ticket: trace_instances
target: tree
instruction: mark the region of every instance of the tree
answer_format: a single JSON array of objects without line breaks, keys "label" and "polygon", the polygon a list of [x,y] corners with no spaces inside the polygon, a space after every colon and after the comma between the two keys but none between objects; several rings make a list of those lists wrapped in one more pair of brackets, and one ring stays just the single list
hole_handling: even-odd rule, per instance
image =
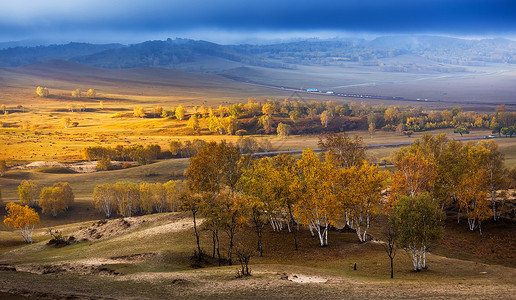
[{"label": "tree", "polygon": [[199,194],[194,194],[187,192],[180,194],[181,203],[179,207],[180,211],[188,211],[192,213],[195,234],[196,238],[197,250],[197,257],[198,261],[203,261],[203,252],[200,246],[200,241],[199,234],[197,226],[197,215],[201,209],[202,201],[202,196]]},{"label": "tree", "polygon": [[175,110],[175,115],[177,119],[181,121],[182,120],[184,119],[185,115],[185,111],[184,107],[180,104]]},{"label": "tree", "polygon": [[458,199],[461,210],[465,211],[468,219],[469,230],[474,231],[478,222],[480,233],[481,235],[481,222],[490,217],[492,212],[489,206],[488,194],[489,190],[488,172],[485,166],[489,150],[479,145],[478,147],[472,146],[467,147],[466,162],[465,168],[458,189]]},{"label": "tree", "polygon": [[363,140],[357,135],[351,138],[345,134],[328,134],[324,142],[321,138],[318,143],[321,148],[328,149],[328,154],[327,161],[333,164],[337,167],[349,168],[353,166],[360,166],[365,159],[366,146],[363,144]]},{"label": "tree", "polygon": [[368,130],[371,138],[372,138],[375,131],[375,124],[373,123],[369,123],[369,125]]},{"label": "tree", "polygon": [[328,180],[334,171],[331,164],[322,163],[317,156],[311,149],[303,151],[302,158],[297,163],[297,167],[299,176],[295,176],[295,182],[292,186],[291,192],[296,194],[299,200],[295,208],[295,214],[303,224],[308,225],[317,232],[321,247],[328,245],[327,235],[330,225],[333,225],[339,214],[335,195],[332,191],[332,182]]},{"label": "tree", "polygon": [[381,244],[389,257],[390,261],[390,277],[392,280],[394,273],[394,266],[393,261],[397,253],[398,246],[397,243],[397,237],[396,233],[390,225],[389,225],[388,229],[384,232],[384,236],[386,240],[386,241]]},{"label": "tree", "polygon": [[58,187],[62,189],[65,203],[65,207],[67,211],[74,202],[74,196],[73,191],[71,187],[68,182],[58,182],[53,185],[53,187]]},{"label": "tree", "polygon": [[372,217],[380,213],[380,210],[382,191],[386,186],[386,180],[388,176],[387,172],[380,171],[378,166],[372,165],[366,161],[361,165],[363,166],[350,168],[352,178],[350,186],[347,188],[350,194],[349,207],[350,207],[348,216],[352,221],[353,226],[359,238],[360,242],[365,242],[367,233],[370,226],[370,222]]},{"label": "tree", "polygon": [[443,214],[440,209],[437,201],[433,200],[428,193],[423,193],[414,198],[409,196],[402,196],[394,206],[389,221],[395,232],[398,238],[397,240],[400,246],[405,248],[410,257],[413,264],[414,271],[419,272],[422,268],[426,270],[426,252],[430,244],[441,237],[443,229],[441,221]]},{"label": "tree", "polygon": [[237,231],[239,231],[247,222],[245,217],[247,214],[247,209],[245,201],[237,194],[229,190],[221,191],[214,199],[216,201],[209,203],[215,213],[210,216],[213,217],[218,218],[221,229],[225,231],[229,239],[228,254],[228,264],[232,266],[232,256],[234,244],[234,237]]},{"label": "tree", "polygon": [[26,243],[32,243],[32,236],[35,225],[39,223],[39,215],[32,209],[27,206],[28,205],[22,206],[11,202],[7,204],[6,208],[7,215],[4,219],[4,224],[9,227],[13,227],[15,229],[20,229],[20,232],[23,238]]},{"label": "tree", "polygon": [[69,117],[66,117],[62,118],[62,124],[64,128],[68,128],[70,126],[71,120]]},{"label": "tree", "polygon": [[96,96],[96,91],[97,90],[93,89],[90,88],[87,92],[87,97],[90,98],[95,98]]},{"label": "tree", "polygon": [[82,96],[82,93],[81,89],[77,88],[76,90],[72,91],[72,97],[79,98]]},{"label": "tree", "polygon": [[321,113],[320,118],[321,123],[326,129],[327,127],[331,117],[328,111],[326,110]]},{"label": "tree", "polygon": [[0,160],[0,177],[3,177],[8,170],[8,168],[5,160]]},{"label": "tree", "polygon": [[254,162],[250,167],[244,170],[242,175],[239,179],[238,184],[238,188],[243,194],[249,209],[249,215],[255,231],[257,235],[257,249],[263,257],[263,249],[262,236],[263,230],[268,218],[273,226],[276,213],[280,205],[274,195],[273,180],[275,180],[274,172],[276,171],[272,163],[272,158],[265,157]]},{"label": "tree", "polygon": [[274,105],[270,104],[271,103],[267,103],[262,106],[262,111],[264,115],[271,116],[275,113],[275,109]]},{"label": "tree", "polygon": [[187,127],[188,127],[194,130],[194,131],[198,129],[199,127],[199,122],[196,114],[192,114],[189,119],[187,123]]},{"label": "tree", "polygon": [[497,207],[496,195],[496,191],[502,189],[504,186],[504,175],[506,171],[504,167],[504,154],[499,150],[498,145],[495,141],[491,140],[487,141],[481,141],[477,146],[483,148],[488,151],[485,154],[485,167],[487,175],[487,182],[491,200],[493,217],[495,221],[498,221],[500,217],[500,213]]},{"label": "tree", "polygon": [[221,143],[211,142],[201,149],[198,154],[190,159],[190,165],[186,172],[188,179],[189,190],[194,193],[205,192],[215,195],[226,187],[233,191],[235,190],[236,184],[240,176],[241,170],[239,163],[241,155],[235,147],[223,141]]},{"label": "tree", "polygon": [[266,133],[270,133],[273,131],[272,124],[272,117],[269,115],[265,114],[259,118],[259,124],[261,124],[262,125],[264,130]]},{"label": "tree", "polygon": [[391,189],[392,191],[391,200],[395,200],[399,196],[407,195],[411,197],[416,197],[421,194],[427,192],[432,192],[433,190],[436,176],[435,171],[435,164],[432,157],[427,158],[420,152],[413,153],[406,148],[402,148],[396,155],[396,161],[395,163],[397,170],[393,177]]},{"label": "tree", "polygon": [[454,133],[459,133],[461,136],[462,138],[463,134],[468,134],[470,133],[466,126],[462,125],[460,126],[459,126],[454,129]]},{"label": "tree", "polygon": [[290,125],[282,123],[279,123],[277,129],[277,131],[278,137],[285,138],[287,138],[290,133]]},{"label": "tree", "polygon": [[114,186],[111,184],[102,184],[96,186],[93,193],[93,201],[96,208],[100,211],[105,214],[106,218],[110,218],[116,209],[116,201],[114,197]]},{"label": "tree", "polygon": [[62,188],[58,187],[44,187],[41,192],[40,198],[39,205],[42,209],[42,214],[51,214],[54,218],[60,213],[64,212],[66,209],[66,203],[64,197],[64,192]]},{"label": "tree", "polygon": [[147,115],[144,108],[142,107],[134,107],[133,111],[133,115],[134,117],[138,117],[143,118],[147,116]]},{"label": "tree", "polygon": [[139,188],[138,184],[129,182],[118,182],[113,185],[114,193],[114,198],[117,205],[118,210],[119,214],[125,217],[131,217],[140,207],[140,197]]},{"label": "tree", "polygon": [[47,97],[49,96],[49,92],[48,88],[44,87],[38,86],[36,92],[39,97]]},{"label": "tree", "polygon": [[41,187],[36,181],[30,180],[23,180],[18,187],[18,192],[20,200],[21,205],[27,205],[32,207],[36,207],[38,204],[39,196],[41,191]]}]

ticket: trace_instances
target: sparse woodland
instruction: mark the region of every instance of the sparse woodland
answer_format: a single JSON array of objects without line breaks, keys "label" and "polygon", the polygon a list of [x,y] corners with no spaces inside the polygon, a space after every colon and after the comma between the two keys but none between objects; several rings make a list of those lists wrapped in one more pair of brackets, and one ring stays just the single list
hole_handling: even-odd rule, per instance
[{"label": "sparse woodland", "polygon": [[[246,226],[256,233],[256,250],[261,257],[267,248],[262,239],[265,225],[278,232],[285,231],[291,234],[293,251],[298,249],[297,235],[305,227],[322,247],[329,245],[328,232],[339,224],[356,233],[358,241],[365,242],[371,239],[368,230],[377,215],[389,215],[389,256],[396,247],[403,248],[410,255],[415,272],[427,269],[426,254],[436,240],[442,238],[446,212],[456,212],[457,222],[466,221],[470,230],[478,230],[482,235],[482,223],[490,217],[498,221],[505,210],[505,200],[500,200],[497,193],[506,199],[511,188],[515,185],[513,173],[503,167],[504,157],[493,140],[476,143],[448,140],[445,135],[426,135],[396,153],[394,174],[366,161],[364,142],[358,137],[330,134],[319,145],[329,150],[319,155],[308,148],[298,159],[286,154],[260,158],[241,154],[237,147],[227,142],[204,142],[192,155],[186,174],[187,179],[156,183],[121,182],[97,185],[93,192],[93,204],[106,218],[178,211],[192,212],[197,246],[195,256],[200,263],[208,256],[217,259],[219,265],[233,263],[235,254],[242,261],[242,255],[235,252],[235,236]],[[41,209],[41,213],[55,216],[65,212],[74,202],[73,191],[68,183],[61,182],[49,187],[43,187],[35,181],[24,180],[18,188],[21,203],[26,209],[8,204],[10,220],[19,216],[23,220],[29,206]],[[22,233],[26,241],[30,242],[29,234],[36,222],[34,216],[27,225],[6,221],[8,225],[26,229]],[[212,245],[201,245],[199,237],[201,230],[207,230],[212,238]],[[223,233],[228,239],[221,239]]]}]

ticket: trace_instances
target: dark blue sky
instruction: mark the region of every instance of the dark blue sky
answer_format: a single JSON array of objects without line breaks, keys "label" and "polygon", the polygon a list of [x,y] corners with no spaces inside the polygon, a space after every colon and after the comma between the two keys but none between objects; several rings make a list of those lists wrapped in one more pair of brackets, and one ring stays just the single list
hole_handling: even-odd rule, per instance
[{"label": "dark blue sky", "polygon": [[316,37],[324,38],[352,36],[367,37],[392,34],[436,34],[477,38],[482,37],[516,37],[516,0],[320,0],[316,1],[296,0],[191,0],[184,1],[165,0],[0,0],[0,42],[30,39],[48,40],[61,42],[70,41],[113,42],[133,43],[151,39],[165,39],[169,37],[187,37],[224,43],[249,41],[255,39],[280,39]]}]

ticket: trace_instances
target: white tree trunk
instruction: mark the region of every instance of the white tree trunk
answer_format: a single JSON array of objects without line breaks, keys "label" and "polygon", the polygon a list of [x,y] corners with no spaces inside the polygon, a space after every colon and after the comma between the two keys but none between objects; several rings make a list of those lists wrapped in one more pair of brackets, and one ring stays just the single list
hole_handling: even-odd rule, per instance
[{"label": "white tree trunk", "polygon": [[474,219],[476,218],[472,219],[468,217],[468,225],[470,230],[473,231],[475,228],[476,223],[476,219]]}]

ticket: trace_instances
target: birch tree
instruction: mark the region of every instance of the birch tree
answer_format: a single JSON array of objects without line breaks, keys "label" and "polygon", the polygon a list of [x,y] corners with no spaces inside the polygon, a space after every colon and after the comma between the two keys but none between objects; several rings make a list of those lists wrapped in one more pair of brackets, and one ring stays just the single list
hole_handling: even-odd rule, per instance
[{"label": "birch tree", "polygon": [[321,148],[328,149],[326,160],[339,168],[350,168],[353,166],[361,166],[366,157],[365,156],[366,147],[363,142],[362,138],[356,135],[352,138],[345,134],[328,134],[324,140],[320,139],[318,144]]},{"label": "birch tree", "polygon": [[119,214],[125,217],[130,217],[140,209],[140,201],[139,188],[138,184],[129,182],[118,182],[113,185],[114,193],[114,198],[116,202]]},{"label": "birch tree", "polygon": [[22,236],[25,242],[32,244],[32,239],[33,231],[35,227],[40,221],[39,216],[34,209],[30,208],[27,205],[23,206],[11,202],[6,205],[6,210],[7,214],[4,220],[4,224],[9,227],[13,227],[15,229],[19,229]]},{"label": "birch tree", "polygon": [[106,218],[110,218],[116,209],[116,202],[114,196],[114,186],[111,184],[102,184],[96,186],[93,193],[93,201],[97,210],[98,210],[105,214]]},{"label": "birch tree", "polygon": [[353,181],[350,188],[351,194],[349,216],[352,220],[353,228],[356,232],[361,243],[366,241],[367,232],[370,226],[371,218],[381,212],[381,202],[382,191],[386,186],[387,173],[379,170],[379,167],[372,165],[365,161],[359,168],[354,167],[350,170],[352,175]]},{"label": "birch tree", "polygon": [[500,211],[497,204],[496,197],[496,191],[502,189],[504,186],[504,175],[505,171],[504,164],[504,154],[499,150],[498,145],[495,141],[491,140],[487,141],[482,141],[477,145],[487,150],[485,161],[485,167],[487,175],[487,181],[489,192],[489,197],[491,202],[493,219],[496,221],[498,221],[500,217]]},{"label": "birch tree", "polygon": [[398,242],[400,246],[405,248],[410,258],[413,265],[414,271],[418,272],[422,269],[426,269],[426,254],[429,244],[442,236],[443,227],[441,223],[442,214],[437,201],[433,200],[428,193],[423,193],[415,198],[408,196],[401,197],[394,206],[390,220],[390,222],[398,238]]},{"label": "birch tree", "polygon": [[34,207],[38,206],[40,191],[41,193],[41,185],[37,182],[33,180],[23,180],[18,187],[18,192],[20,200],[21,205],[27,205],[33,207]]},{"label": "birch tree", "polygon": [[297,167],[299,175],[296,177],[296,181],[292,188],[291,192],[297,193],[299,200],[295,209],[296,215],[303,224],[311,226],[316,232],[319,238],[321,247],[328,245],[328,230],[330,225],[332,225],[338,216],[337,203],[335,195],[332,191],[331,186],[331,181],[327,180],[331,175],[334,170],[330,164],[325,163],[323,164],[312,150],[309,149],[304,151],[302,157],[297,163]]},{"label": "birch tree", "polygon": [[60,213],[66,211],[66,204],[64,192],[61,187],[44,187],[41,192],[39,204],[42,209],[42,214],[51,214],[54,218]]}]

